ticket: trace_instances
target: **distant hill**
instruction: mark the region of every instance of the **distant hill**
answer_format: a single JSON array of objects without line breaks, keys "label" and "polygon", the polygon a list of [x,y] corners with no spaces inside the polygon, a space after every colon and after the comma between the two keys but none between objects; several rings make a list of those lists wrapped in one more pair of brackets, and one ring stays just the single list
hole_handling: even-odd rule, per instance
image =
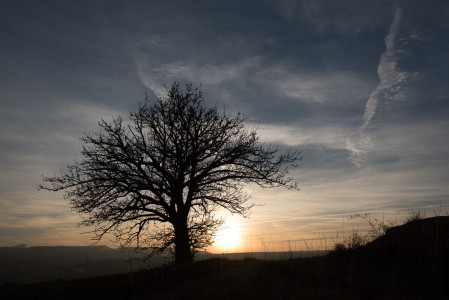
[{"label": "distant hill", "polygon": [[290,251],[268,252],[244,252],[232,253],[214,254],[206,252],[200,253],[196,256],[196,260],[201,260],[217,258],[221,258],[233,260],[251,259],[266,260],[288,260],[298,258],[322,256],[328,253],[328,250],[316,250],[314,251]]},{"label": "distant hill", "polygon": [[449,217],[435,217],[416,221],[389,229],[385,235],[366,245],[355,249],[338,249],[324,256],[308,257],[284,260],[269,260],[249,259],[233,260],[222,258],[215,258],[177,266],[173,265],[129,273],[86,279],[62,280],[25,285],[21,284],[5,284],[0,289],[0,299],[449,299]]},{"label": "distant hill", "polygon": [[163,257],[155,257],[143,262],[141,259],[143,255],[138,256],[132,249],[124,251],[103,246],[51,246],[25,247],[0,247],[0,285],[7,282],[18,283],[27,283],[38,282],[43,280],[66,279],[98,276],[126,272],[146,268],[149,266],[161,266],[165,261]]},{"label": "distant hill", "polygon": [[[170,255],[152,257],[142,262],[146,254],[136,254],[134,249],[125,250],[113,249],[106,246],[43,246],[33,247],[17,246],[15,247],[0,247],[0,285],[6,283],[31,283],[45,280],[81,278],[115,274],[157,267],[171,262]],[[222,258],[237,259],[250,258],[277,260],[309,256],[323,255],[324,251],[296,251],[292,252],[264,252],[242,253],[213,254],[206,252],[197,253],[196,260],[204,260],[218,257]]]}]

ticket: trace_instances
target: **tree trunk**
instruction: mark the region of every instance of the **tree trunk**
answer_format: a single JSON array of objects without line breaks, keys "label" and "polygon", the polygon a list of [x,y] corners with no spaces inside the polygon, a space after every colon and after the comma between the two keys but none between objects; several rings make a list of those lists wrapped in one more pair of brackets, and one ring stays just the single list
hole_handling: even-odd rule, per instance
[{"label": "tree trunk", "polygon": [[177,264],[182,263],[189,262],[193,261],[193,257],[192,252],[190,246],[188,229],[187,228],[187,221],[180,221],[175,224],[175,263]]}]

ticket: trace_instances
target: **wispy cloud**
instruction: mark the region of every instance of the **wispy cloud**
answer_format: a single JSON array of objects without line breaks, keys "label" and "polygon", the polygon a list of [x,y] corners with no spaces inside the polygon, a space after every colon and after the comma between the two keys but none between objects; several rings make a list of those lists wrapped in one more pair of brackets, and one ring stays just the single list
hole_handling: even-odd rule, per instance
[{"label": "wispy cloud", "polygon": [[132,54],[137,71],[138,76],[141,82],[158,96],[162,96],[167,93],[164,85],[168,85],[174,81],[183,81],[206,85],[209,88],[233,80],[243,80],[249,69],[259,66],[261,60],[259,56],[246,56],[236,59],[221,57],[220,61],[212,61],[198,54],[187,57],[182,57],[182,53],[176,52],[181,42],[175,39],[173,40],[157,36],[139,44]]},{"label": "wispy cloud", "polygon": [[[357,100],[364,96],[371,86],[369,81],[362,78],[358,73],[346,71],[338,71],[328,72],[330,71],[303,72],[299,70],[290,70],[285,64],[281,63],[273,67],[265,69],[255,74],[253,80],[263,86],[271,88],[278,95],[285,96],[301,102],[337,105],[345,105]],[[342,85],[346,87],[344,90],[341,89]]]},{"label": "wispy cloud", "polygon": [[331,149],[345,149],[345,145],[344,140],[350,130],[350,127],[338,126],[305,127],[300,124],[285,125],[267,124],[258,124],[257,126],[261,135],[262,142],[280,144],[291,146],[296,146],[312,144],[317,145],[317,144],[322,145]]},{"label": "wispy cloud", "polygon": [[[302,18],[307,20],[314,25],[315,29],[320,32],[336,32],[340,34],[349,35],[357,34],[367,29],[371,29],[385,23],[387,16],[383,12],[392,5],[391,1],[368,1],[346,0],[336,0],[332,1],[320,0],[302,0],[298,2],[297,8],[293,13],[291,9],[286,11],[291,13],[286,15],[291,17],[292,13],[295,18]],[[283,5],[287,8],[290,6]]]},{"label": "wispy cloud", "polygon": [[183,80],[200,83],[210,86],[216,85],[228,80],[233,80],[241,77],[245,70],[254,65],[257,64],[257,58],[241,61],[237,63],[218,65],[208,64],[202,65],[192,62],[176,62],[159,65],[152,65],[142,57],[141,60],[137,63],[138,73],[141,82],[159,96],[164,95],[166,92],[164,85],[177,80]]},{"label": "wispy cloud", "polygon": [[366,154],[373,145],[372,139],[366,130],[370,125],[377,110],[379,105],[394,100],[399,100],[404,98],[404,87],[414,75],[407,72],[399,70],[398,65],[398,52],[396,44],[400,30],[400,25],[402,14],[402,10],[396,7],[394,18],[388,34],[385,39],[386,50],[382,55],[378,67],[377,72],[380,80],[378,86],[371,94],[366,104],[362,125],[358,131],[347,139],[346,145],[351,154],[349,159],[360,168],[366,161]]}]

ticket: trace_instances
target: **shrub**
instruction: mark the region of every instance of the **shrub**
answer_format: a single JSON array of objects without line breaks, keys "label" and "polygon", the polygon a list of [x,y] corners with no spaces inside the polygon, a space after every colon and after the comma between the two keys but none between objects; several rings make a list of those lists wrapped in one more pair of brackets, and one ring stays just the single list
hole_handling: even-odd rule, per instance
[{"label": "shrub", "polygon": [[385,221],[384,217],[381,219],[373,218],[369,217],[369,214],[356,214],[352,215],[350,219],[361,218],[365,220],[369,224],[369,229],[367,233],[363,235],[357,230],[354,230],[352,234],[343,241],[341,242],[337,242],[334,246],[334,250],[339,251],[343,250],[356,249],[384,235],[388,229],[392,227],[397,226],[396,220],[392,221]]}]

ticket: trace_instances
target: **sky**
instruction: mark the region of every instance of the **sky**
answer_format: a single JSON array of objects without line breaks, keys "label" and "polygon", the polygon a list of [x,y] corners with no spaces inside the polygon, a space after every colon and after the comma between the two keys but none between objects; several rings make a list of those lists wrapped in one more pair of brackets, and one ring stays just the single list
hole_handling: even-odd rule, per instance
[{"label": "sky", "polygon": [[[222,212],[229,233],[238,239],[216,246],[215,251],[261,251],[298,250],[329,247],[336,240],[366,225],[363,220],[350,218],[355,214],[365,214],[386,220],[399,220],[412,211],[421,210],[429,216],[449,213],[449,5],[446,0],[360,1],[356,0],[164,1],[119,1],[115,0],[51,1],[1,0],[0,8],[0,246],[26,245],[89,245],[93,243],[89,229],[76,226],[81,220],[60,193],[37,190],[43,175],[49,176],[80,158],[81,135],[98,131],[98,121],[118,116],[127,117],[147,95],[159,98],[174,81],[201,86],[206,105],[224,108],[230,116],[239,112],[247,116],[247,126],[257,125],[263,143],[302,151],[303,159],[298,168],[290,170],[301,191],[247,187],[256,206],[248,219]],[[99,244],[111,244],[107,239]]]}]

